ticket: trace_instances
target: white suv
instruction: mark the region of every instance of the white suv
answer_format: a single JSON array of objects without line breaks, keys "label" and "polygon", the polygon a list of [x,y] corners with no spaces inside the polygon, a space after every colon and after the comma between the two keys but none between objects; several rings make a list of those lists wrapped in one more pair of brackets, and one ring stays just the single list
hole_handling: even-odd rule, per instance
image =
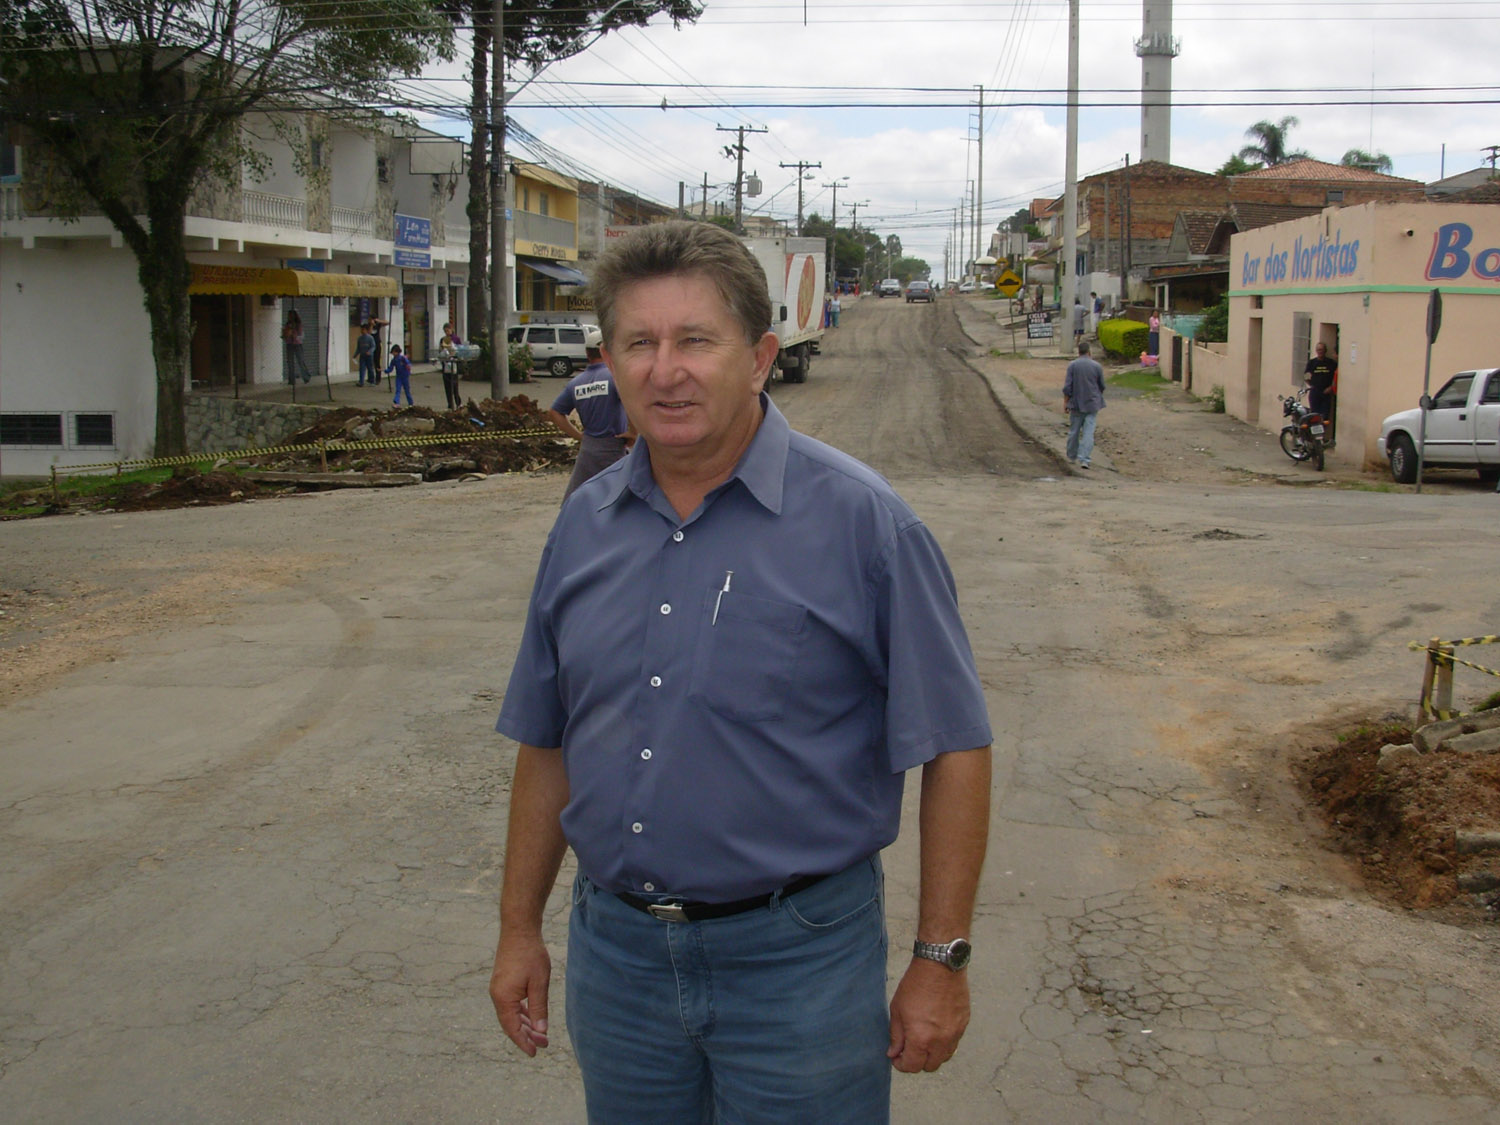
[{"label": "white suv", "polygon": [[902,287],[899,279],[893,278],[888,278],[881,281],[877,288],[877,296],[881,298],[888,296],[900,297],[902,294]]},{"label": "white suv", "polygon": [[585,346],[585,328],[590,326],[574,324],[529,324],[512,327],[506,332],[509,345],[526,344],[532,351],[534,368],[559,378],[567,378],[588,364]]}]

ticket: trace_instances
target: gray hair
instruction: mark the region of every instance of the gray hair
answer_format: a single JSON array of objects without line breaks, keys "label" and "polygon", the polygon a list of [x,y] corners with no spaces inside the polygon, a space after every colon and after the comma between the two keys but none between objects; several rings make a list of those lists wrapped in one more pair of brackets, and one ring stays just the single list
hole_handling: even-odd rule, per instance
[{"label": "gray hair", "polygon": [[615,305],[621,291],[630,284],[669,276],[698,275],[712,283],[753,347],[771,327],[772,311],[764,270],[742,240],[714,223],[688,221],[672,221],[639,228],[607,248],[597,262],[589,289],[606,343],[612,342],[616,326]]}]

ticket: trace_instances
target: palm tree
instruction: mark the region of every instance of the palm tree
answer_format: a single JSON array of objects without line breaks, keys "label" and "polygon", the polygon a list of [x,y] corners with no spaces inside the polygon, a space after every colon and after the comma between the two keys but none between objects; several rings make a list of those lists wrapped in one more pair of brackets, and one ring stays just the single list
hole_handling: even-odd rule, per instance
[{"label": "palm tree", "polygon": [[1393,170],[1393,160],[1387,155],[1380,152],[1373,153],[1356,148],[1352,148],[1346,152],[1340,160],[1340,164],[1347,167],[1356,167],[1390,175]]},{"label": "palm tree", "polygon": [[1257,122],[1246,130],[1245,135],[1256,142],[1243,147],[1237,155],[1242,159],[1266,167],[1282,164],[1292,160],[1305,158],[1309,155],[1303,150],[1290,151],[1286,148],[1289,130],[1299,124],[1299,118],[1289,115],[1274,123],[1267,120]]}]

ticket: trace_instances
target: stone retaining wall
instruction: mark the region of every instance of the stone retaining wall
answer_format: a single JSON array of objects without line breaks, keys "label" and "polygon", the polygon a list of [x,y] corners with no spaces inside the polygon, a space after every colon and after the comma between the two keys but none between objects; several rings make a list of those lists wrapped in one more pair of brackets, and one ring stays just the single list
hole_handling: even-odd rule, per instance
[{"label": "stone retaining wall", "polygon": [[253,447],[268,447],[280,444],[289,436],[315,421],[323,411],[323,407],[307,405],[257,402],[224,398],[212,395],[188,395],[185,406],[186,446],[192,452],[224,452]]}]

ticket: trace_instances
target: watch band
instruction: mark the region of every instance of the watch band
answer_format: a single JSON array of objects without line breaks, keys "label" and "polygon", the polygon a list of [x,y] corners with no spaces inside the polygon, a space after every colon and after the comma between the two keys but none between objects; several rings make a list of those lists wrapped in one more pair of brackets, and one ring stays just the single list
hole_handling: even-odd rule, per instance
[{"label": "watch band", "polygon": [[972,952],[972,946],[967,939],[959,938],[947,943],[931,943],[918,940],[913,943],[913,956],[938,962],[953,972],[958,972],[968,965]]}]

